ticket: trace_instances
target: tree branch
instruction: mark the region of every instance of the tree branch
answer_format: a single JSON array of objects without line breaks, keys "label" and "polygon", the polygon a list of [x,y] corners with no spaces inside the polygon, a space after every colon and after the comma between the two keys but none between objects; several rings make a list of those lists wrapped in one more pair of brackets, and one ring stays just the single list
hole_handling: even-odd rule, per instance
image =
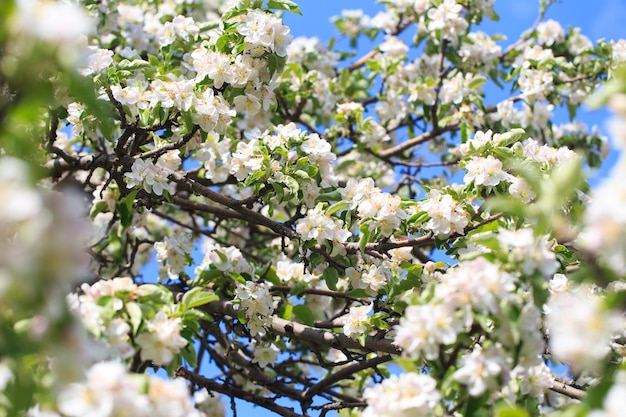
[{"label": "tree branch", "polygon": [[[401,349],[394,345],[392,341],[388,339],[380,339],[373,336],[368,336],[365,340],[365,346],[360,345],[359,342],[348,337],[343,334],[315,328],[299,323],[272,316],[270,325],[266,328],[272,333],[292,339],[302,340],[314,344],[331,347],[338,349],[354,349],[392,354],[401,354]],[[204,310],[210,314],[222,314],[237,318],[238,313],[234,304],[228,301],[215,301],[203,306]]]}]

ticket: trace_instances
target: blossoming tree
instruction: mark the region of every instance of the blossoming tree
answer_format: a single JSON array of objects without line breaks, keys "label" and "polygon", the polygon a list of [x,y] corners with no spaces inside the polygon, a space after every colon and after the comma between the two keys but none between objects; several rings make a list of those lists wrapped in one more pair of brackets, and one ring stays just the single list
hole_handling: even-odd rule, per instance
[{"label": "blossoming tree", "polygon": [[[576,120],[577,109],[608,81],[594,100],[616,111],[612,134],[618,150],[626,145],[626,76],[618,65],[626,59],[626,41],[593,42],[578,30],[543,18],[551,1],[541,0],[535,25],[511,42],[481,31],[483,19],[498,20],[493,0],[383,0],[384,10],[373,17],[346,11],[333,22],[354,49],[369,38],[376,46],[362,56],[313,39],[293,38],[280,13],[301,12],[291,0],[80,0],[5,0],[0,3],[0,368],[0,416],[222,416],[241,399],[282,416],[586,416],[618,416],[626,409],[625,327],[626,195],[623,160],[595,190],[586,185],[585,173],[599,165],[608,147],[599,132]],[[557,125],[552,113],[566,108],[572,121]],[[495,89],[509,94],[503,101],[490,97]]]}]

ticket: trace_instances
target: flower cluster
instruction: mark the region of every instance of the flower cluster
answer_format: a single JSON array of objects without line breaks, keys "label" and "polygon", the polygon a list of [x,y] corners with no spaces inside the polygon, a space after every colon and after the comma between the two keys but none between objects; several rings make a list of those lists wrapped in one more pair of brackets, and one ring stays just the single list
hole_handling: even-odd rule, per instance
[{"label": "flower cluster", "polygon": [[184,234],[168,236],[161,242],[157,242],[153,245],[156,252],[156,261],[161,265],[160,277],[164,279],[165,275],[171,279],[178,279],[188,261],[189,255],[194,248],[190,235]]},{"label": "flower cluster", "polygon": [[547,324],[550,336],[550,348],[555,358],[570,365],[576,371],[597,369],[600,362],[610,351],[610,345],[613,335],[623,330],[623,320],[619,313],[604,309],[599,295],[591,292],[590,288],[582,287],[553,294],[547,306],[549,313],[547,317]]},{"label": "flower cluster", "polygon": [[368,317],[372,310],[373,304],[357,307],[351,307],[347,315],[344,319],[343,331],[345,335],[352,338],[356,338],[364,334],[368,329]]},{"label": "flower cluster", "polygon": [[126,184],[128,188],[141,187],[148,193],[153,193],[160,196],[165,191],[171,195],[175,193],[176,187],[174,183],[167,181],[170,173],[161,165],[155,164],[149,160],[136,159],[131,168],[131,172],[125,173]]},{"label": "flower cluster", "polygon": [[129,278],[115,278],[107,281],[102,280],[92,285],[84,284],[81,287],[82,294],[69,294],[68,299],[70,306],[93,336],[104,343],[108,348],[110,356],[128,359],[132,357],[137,350],[141,350],[141,359],[150,361],[159,366],[165,366],[171,363],[175,357],[189,342],[180,335],[183,325],[183,316],[171,317],[166,314],[167,309],[173,314],[175,310],[171,294],[157,286],[151,285],[138,286]]},{"label": "flower cluster", "polygon": [[203,261],[196,269],[196,274],[198,274],[202,271],[209,269],[211,265],[221,271],[226,272],[232,272],[240,274],[244,273],[249,274],[253,273],[253,268],[244,257],[239,248],[233,246],[227,247],[223,247],[208,240],[207,240],[203,246],[203,250],[205,254]]},{"label": "flower cluster", "polygon": [[146,327],[144,331],[135,338],[135,342],[141,347],[141,359],[151,361],[157,365],[168,365],[173,359],[175,354],[187,345],[188,341],[180,336],[180,326],[183,321],[179,318],[168,318],[164,311],[160,310],[153,319],[145,322]]},{"label": "flower cluster", "polygon": [[363,412],[363,417],[426,417],[435,415],[434,410],[441,398],[441,394],[437,391],[437,382],[430,376],[410,372],[399,375],[392,375],[381,383],[368,388],[364,391],[363,396],[368,405]]},{"label": "flower cluster", "polygon": [[274,301],[272,296],[269,291],[270,288],[268,284],[249,281],[244,285],[238,285],[236,292],[236,297],[241,301],[240,305],[240,309],[244,314],[247,326],[252,336],[263,335],[266,333],[266,328],[271,322],[271,316],[274,310]]},{"label": "flower cluster", "polygon": [[101,362],[92,366],[87,372],[85,381],[71,384],[61,389],[57,399],[58,414],[52,411],[42,410],[33,410],[32,415],[39,416],[75,417],[92,416],[131,416],[202,417],[206,415],[195,408],[186,383],[181,380],[165,380],[156,376],[128,374],[123,365],[117,362]]},{"label": "flower cluster", "polygon": [[[59,300],[47,299],[44,294],[48,292],[58,293],[60,287],[77,283],[88,272],[86,259],[83,249],[92,240],[92,229],[86,218],[86,212],[80,209],[84,206],[77,195],[66,195],[40,189],[34,186],[31,170],[27,163],[17,158],[2,156],[0,160],[0,279],[0,302],[9,309],[16,309],[15,315],[26,311],[29,317],[48,309],[62,311],[58,304]],[[38,287],[42,293],[33,290]]]},{"label": "flower cluster", "polygon": [[283,25],[280,19],[259,10],[254,10],[246,15],[245,20],[238,28],[239,33],[245,36],[245,40],[248,49],[253,56],[258,56],[262,55],[265,49],[275,53],[279,56],[283,57],[287,55],[287,49],[292,39],[289,27]]},{"label": "flower cluster", "polygon": [[455,233],[462,233],[468,224],[468,213],[459,202],[455,200],[451,194],[443,194],[438,190],[431,190],[428,199],[420,203],[420,210],[426,212],[430,218],[424,226],[435,234],[445,236]]},{"label": "flower cluster", "polygon": [[321,245],[325,245],[326,241],[334,242],[334,251],[342,252],[342,245],[352,235],[349,231],[343,228],[343,220],[332,218],[325,213],[321,205],[317,205],[314,209],[308,210],[305,217],[296,223],[296,232],[305,240],[316,240]]}]

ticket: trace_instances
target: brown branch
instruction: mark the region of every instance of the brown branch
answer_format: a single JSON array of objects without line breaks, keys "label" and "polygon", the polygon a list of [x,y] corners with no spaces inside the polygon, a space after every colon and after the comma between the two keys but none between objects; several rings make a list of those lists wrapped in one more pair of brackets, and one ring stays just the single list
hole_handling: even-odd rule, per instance
[{"label": "brown branch", "polygon": [[276,404],[272,398],[265,398],[251,393],[240,388],[220,383],[197,374],[186,368],[181,367],[176,372],[176,376],[183,378],[197,385],[205,388],[210,391],[218,392],[232,397],[236,397],[260,406],[278,414],[284,417],[303,417],[303,415],[296,413],[293,409]]},{"label": "brown branch", "polygon": [[240,214],[241,218],[252,223],[268,227],[278,234],[292,239],[296,238],[296,233],[289,227],[279,222],[274,221],[255,211],[241,205],[239,201],[223,195],[176,172],[170,172],[170,178],[182,187],[207,198],[210,200],[229,208]]},{"label": "brown branch", "polygon": [[174,204],[200,212],[204,213],[213,214],[219,217],[224,218],[231,218],[243,220],[245,219],[245,216],[233,210],[227,209],[225,208],[212,206],[205,204],[192,201],[174,195],[172,201]]},{"label": "brown branch", "polygon": [[429,141],[446,132],[451,132],[457,130],[459,125],[458,121],[441,128],[434,128],[432,131],[426,132],[421,135],[401,143],[393,147],[383,150],[377,154],[382,158],[388,158],[396,155],[408,149]]},{"label": "brown branch", "polygon": [[[434,233],[430,232],[427,234],[414,239],[405,239],[392,242],[377,242],[368,243],[365,247],[366,251],[374,251],[384,253],[390,250],[405,247],[412,247],[416,248],[431,245],[435,239]],[[465,229],[464,233],[454,233],[449,236],[449,240],[464,236],[466,232],[473,230],[498,219],[502,216],[502,213],[497,213]],[[344,245],[349,253],[356,253],[359,249],[359,242],[351,242]]]},{"label": "brown branch", "polygon": [[199,126],[194,125],[193,129],[176,142],[168,144],[158,148],[142,153],[140,156],[141,159],[152,158],[157,159],[157,158],[171,150],[181,149],[180,148],[188,143],[195,135],[199,131]]},{"label": "brown branch", "polygon": [[584,390],[575,387],[571,384],[566,382],[559,378],[555,378],[553,386],[549,389],[555,392],[566,396],[570,398],[580,400],[584,399],[587,394]]},{"label": "brown branch", "polygon": [[[348,67],[348,71],[352,72],[364,66],[366,62],[373,58],[379,53],[379,49],[374,49],[369,52],[360,58]],[[396,36],[400,34],[410,26],[414,21],[413,17],[405,21],[400,23],[397,27],[391,34],[392,36]]]},{"label": "brown branch", "polygon": [[[379,339],[369,335],[365,340],[365,345],[360,345],[358,341],[352,339],[340,333],[334,333],[329,331],[308,326],[296,322],[290,321],[277,317],[271,317],[270,323],[266,329],[274,334],[293,339],[302,340],[314,344],[331,347],[338,349],[358,349],[364,351],[381,352],[391,354],[398,354],[401,352],[400,348],[396,347],[391,340],[385,339]],[[222,314],[237,318],[238,313],[234,304],[228,301],[215,301],[203,306],[204,310],[210,314]]]},{"label": "brown branch", "polygon": [[[336,298],[340,298],[355,301],[359,301],[359,298],[349,296],[344,292],[328,290],[313,288],[304,288],[297,294],[303,294],[318,295]],[[292,291],[294,287],[288,286],[274,286],[270,289],[273,291],[288,292]]]},{"label": "brown branch", "polygon": [[374,358],[356,363],[337,371],[335,371],[314,385],[305,393],[305,397],[310,398],[314,395],[327,389],[337,382],[347,378],[352,375],[365,369],[367,369],[392,360],[392,356],[388,355],[378,356]]}]

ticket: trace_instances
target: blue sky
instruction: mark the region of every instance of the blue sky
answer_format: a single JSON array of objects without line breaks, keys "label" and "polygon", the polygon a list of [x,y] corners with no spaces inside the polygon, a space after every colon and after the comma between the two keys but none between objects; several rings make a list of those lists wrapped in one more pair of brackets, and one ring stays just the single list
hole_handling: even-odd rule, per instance
[{"label": "blue sky", "polygon": [[[607,40],[626,38],[626,31],[622,23],[626,21],[626,0],[597,0],[593,2],[586,0],[558,0],[549,8],[546,18],[559,21],[565,28],[569,26],[581,28],[581,32],[594,41],[603,38]],[[372,16],[384,8],[374,0],[295,0],[304,14],[302,16],[291,13],[285,13],[284,20],[294,36],[315,36],[325,43],[333,37],[341,38],[330,21],[331,16],[339,15],[344,9],[362,9],[364,13]],[[500,44],[505,46],[515,41],[523,31],[530,27],[536,18],[539,5],[539,0],[495,0],[495,9],[501,19],[497,22],[485,21],[480,29],[490,34],[504,34],[508,38]],[[590,126],[597,125],[605,132],[605,124],[609,114],[603,110],[590,111],[584,107],[578,114],[578,119]],[[617,158],[616,153],[610,153],[603,167],[590,178],[592,185],[606,174]],[[368,51],[367,42],[362,42],[363,46],[358,56]],[[557,116],[557,122],[566,122],[566,112],[562,111],[562,120]]]}]

